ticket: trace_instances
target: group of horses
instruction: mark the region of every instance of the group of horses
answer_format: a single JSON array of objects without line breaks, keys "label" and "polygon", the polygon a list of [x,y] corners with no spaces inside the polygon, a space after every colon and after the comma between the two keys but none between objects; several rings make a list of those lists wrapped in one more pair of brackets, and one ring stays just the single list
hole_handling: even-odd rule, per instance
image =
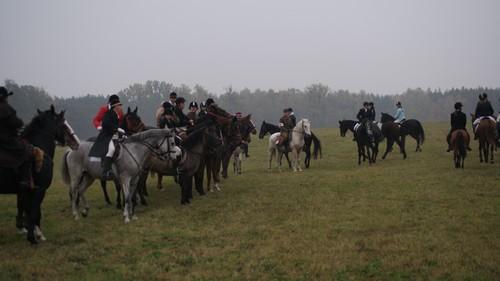
[{"label": "group of horses", "polygon": [[357,145],[358,153],[358,165],[367,159],[370,164],[376,163],[379,150],[379,143],[386,139],[386,150],[381,159],[387,158],[388,153],[392,151],[395,142],[400,148],[400,153],[403,155],[403,159],[407,159],[407,155],[405,146],[406,136],[410,136],[417,141],[416,152],[422,151],[421,147],[425,140],[425,134],[421,123],[417,120],[413,119],[409,119],[400,124],[396,122],[392,116],[386,113],[382,113],[380,122],[375,122],[367,120],[363,122],[359,122],[354,120],[339,120],[340,135],[344,138],[349,130],[354,134]]}]

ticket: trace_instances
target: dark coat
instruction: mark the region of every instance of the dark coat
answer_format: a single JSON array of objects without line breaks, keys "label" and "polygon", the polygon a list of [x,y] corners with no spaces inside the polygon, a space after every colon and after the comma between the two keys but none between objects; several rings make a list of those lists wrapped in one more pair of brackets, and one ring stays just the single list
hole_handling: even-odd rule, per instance
[{"label": "dark coat", "polygon": [[297,120],[296,122],[296,118],[294,114],[293,114],[289,116],[292,127],[293,125],[292,129],[296,126]]},{"label": "dark coat", "polygon": [[114,110],[108,110],[104,116],[102,123],[102,129],[97,137],[96,141],[92,147],[89,152],[89,156],[94,157],[105,157],[108,151],[109,142],[112,140],[113,136],[117,131],[119,127],[119,120],[118,116]]},{"label": "dark coat", "polygon": [[486,102],[478,102],[476,108],[475,113],[475,117],[476,119],[480,117],[493,116],[494,112],[494,111],[490,102],[488,101],[484,101]]},{"label": "dark coat", "polygon": [[356,117],[360,122],[366,119],[369,119],[370,114],[368,110],[364,108],[361,108],[356,116]]},{"label": "dark coat", "polygon": [[368,111],[368,120],[373,121],[375,121],[376,115],[375,109],[374,108],[370,108]]},{"label": "dark coat", "polygon": [[176,124],[177,127],[184,127],[189,125],[190,124],[189,119],[183,112],[180,108],[176,107],[174,109],[174,115],[175,115],[177,119]]},{"label": "dark coat", "polygon": [[22,140],[17,131],[23,126],[23,121],[17,117],[16,111],[6,102],[0,102],[0,167],[7,168],[18,168],[22,163],[28,159],[30,150],[28,144]]},{"label": "dark coat", "polygon": [[467,119],[466,114],[460,111],[456,111],[451,114],[451,131],[452,131],[460,129],[466,129],[466,125]]}]

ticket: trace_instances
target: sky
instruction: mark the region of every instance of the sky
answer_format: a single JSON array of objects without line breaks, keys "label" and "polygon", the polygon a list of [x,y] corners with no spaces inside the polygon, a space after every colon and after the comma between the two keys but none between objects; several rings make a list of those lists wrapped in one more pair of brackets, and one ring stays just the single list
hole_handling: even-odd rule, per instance
[{"label": "sky", "polygon": [[53,95],[63,97],[115,93],[133,83],[149,80],[159,80],[192,86],[199,83],[213,93],[222,93],[229,85],[234,89],[302,89],[313,83],[324,83],[333,89],[362,90],[379,94],[397,94],[409,88],[447,89],[453,87],[500,87],[500,0],[376,0],[314,1],[251,0],[171,1],[87,0],[83,1],[51,0],[0,0],[0,80],[13,79],[19,84],[29,84],[42,87]]}]

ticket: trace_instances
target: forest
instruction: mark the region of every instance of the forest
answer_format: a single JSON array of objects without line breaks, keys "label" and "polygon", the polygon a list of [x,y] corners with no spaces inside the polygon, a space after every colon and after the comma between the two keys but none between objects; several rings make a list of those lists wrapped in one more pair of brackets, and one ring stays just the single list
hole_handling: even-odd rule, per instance
[{"label": "forest", "polygon": [[[222,93],[211,93],[198,84],[192,88],[185,85],[177,86],[167,82],[154,80],[131,85],[118,92],[125,109],[129,106],[133,108],[139,107],[138,113],[146,124],[154,125],[154,113],[163,101],[167,100],[170,92],[175,91],[179,97],[184,97],[188,102],[193,101],[202,102],[211,96],[222,107],[232,113],[239,112],[246,114],[251,114],[258,127],[263,120],[276,124],[284,107],[292,107],[297,117],[310,119],[314,128],[336,127],[341,119],[353,119],[364,101],[374,101],[378,121],[380,112],[393,113],[396,101],[401,101],[405,109],[407,118],[413,118],[425,122],[447,121],[455,103],[460,100],[464,105],[464,112],[468,113],[473,111],[478,99],[479,94],[486,92],[495,110],[500,110],[500,88],[454,88],[445,90],[435,89],[408,89],[399,95],[376,95],[366,92],[353,92],[341,89],[335,90],[324,84],[312,84],[304,89],[266,90],[257,89],[253,90],[245,89],[238,91],[229,87]],[[92,118],[101,106],[106,103],[107,97],[103,95],[92,95],[76,96],[64,98],[60,97],[55,97],[42,88],[30,85],[18,85],[15,81],[7,80],[3,82],[7,88],[15,93],[9,100],[23,120],[28,123],[38,109],[48,108],[50,104],[54,104],[58,110],[66,110],[67,119],[81,137],[86,138],[96,135],[96,131],[92,126]]]}]

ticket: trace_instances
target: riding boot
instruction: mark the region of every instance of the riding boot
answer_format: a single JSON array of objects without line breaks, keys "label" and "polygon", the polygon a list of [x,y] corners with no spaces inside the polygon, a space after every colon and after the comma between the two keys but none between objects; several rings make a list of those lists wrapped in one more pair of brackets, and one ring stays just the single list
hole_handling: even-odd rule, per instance
[{"label": "riding boot", "polygon": [[251,156],[248,154],[249,149],[249,145],[248,144],[244,144],[243,148],[244,148],[245,157],[247,157],[247,158]]},{"label": "riding boot", "polygon": [[110,180],[114,179],[114,175],[112,169],[112,158],[110,157],[104,157],[102,160],[102,166],[103,174],[102,176],[104,180]]},{"label": "riding boot", "polygon": [[26,191],[34,189],[35,187],[32,175],[32,164],[34,164],[30,161],[25,161],[19,168],[19,186],[21,190],[22,191]]}]

